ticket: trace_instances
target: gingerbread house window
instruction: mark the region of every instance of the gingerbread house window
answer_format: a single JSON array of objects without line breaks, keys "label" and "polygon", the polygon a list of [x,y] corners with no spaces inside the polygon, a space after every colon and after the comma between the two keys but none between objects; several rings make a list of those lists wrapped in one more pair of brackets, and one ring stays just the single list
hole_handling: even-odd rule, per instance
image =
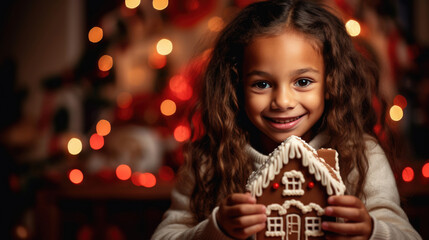
[{"label": "gingerbread house window", "polygon": [[306,217],[305,220],[305,226],[306,230],[305,233],[307,237],[310,236],[322,236],[323,234],[321,226],[321,218],[319,217]]},{"label": "gingerbread house window", "polygon": [[284,173],[284,175],[282,179],[282,183],[285,184],[285,188],[283,192],[284,197],[285,196],[300,196],[304,195],[304,190],[302,189],[302,185],[305,181],[303,174],[301,172],[294,170],[290,171],[288,171]]},{"label": "gingerbread house window", "polygon": [[285,236],[285,233],[283,229],[283,218],[281,217],[268,217],[267,222],[267,229],[266,233],[265,233],[267,237],[281,237]]}]

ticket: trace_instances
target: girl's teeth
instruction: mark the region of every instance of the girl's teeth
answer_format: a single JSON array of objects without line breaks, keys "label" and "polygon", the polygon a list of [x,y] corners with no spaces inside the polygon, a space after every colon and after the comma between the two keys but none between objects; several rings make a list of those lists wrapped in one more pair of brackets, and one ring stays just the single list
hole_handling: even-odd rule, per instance
[{"label": "girl's teeth", "polygon": [[278,120],[272,120],[277,123],[284,124],[298,120],[300,117],[297,117],[295,118],[282,121]]}]

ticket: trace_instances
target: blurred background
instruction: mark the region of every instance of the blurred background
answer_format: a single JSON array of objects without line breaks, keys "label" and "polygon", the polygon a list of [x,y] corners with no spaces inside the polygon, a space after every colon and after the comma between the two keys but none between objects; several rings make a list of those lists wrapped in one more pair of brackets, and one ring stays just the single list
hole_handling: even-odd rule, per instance
[{"label": "blurred background", "polygon": [[[178,169],[183,162],[181,146],[191,136],[187,117],[198,93],[198,79],[216,35],[240,10],[255,0],[32,0],[3,0],[0,12],[0,104],[1,108],[0,129],[1,224],[0,239],[109,239],[113,240],[134,239],[149,239],[170,203],[169,196]],[[413,225],[425,238],[429,239],[429,133],[429,0],[330,0],[326,2],[343,20],[359,51],[380,66],[380,87],[389,102],[389,122],[396,131],[402,135],[404,152],[394,168],[403,206]]]}]

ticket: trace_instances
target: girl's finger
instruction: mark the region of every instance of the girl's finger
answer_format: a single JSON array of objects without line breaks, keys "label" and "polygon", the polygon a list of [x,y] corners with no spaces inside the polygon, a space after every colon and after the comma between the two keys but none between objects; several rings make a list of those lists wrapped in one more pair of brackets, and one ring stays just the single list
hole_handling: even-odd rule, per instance
[{"label": "girl's finger", "polygon": [[348,223],[328,222],[323,222],[322,224],[322,228],[323,230],[332,232],[337,233],[342,235],[355,236],[353,235],[365,236],[369,236],[371,229],[367,227],[368,226],[362,223]]},{"label": "girl's finger", "polygon": [[266,208],[264,205],[258,204],[240,204],[232,206],[226,207],[225,206],[225,211],[228,216],[235,217],[246,215],[261,214],[265,214],[266,210]]},{"label": "girl's finger", "polygon": [[254,215],[249,215],[235,218],[231,220],[231,223],[232,227],[237,228],[244,228],[259,224],[265,223],[266,219],[267,218],[265,214],[256,214]]},{"label": "girl's finger", "polygon": [[256,199],[248,193],[234,193],[236,194],[231,194],[227,199],[226,204],[231,206],[233,205],[247,203],[252,204],[256,203]]},{"label": "girl's finger", "polygon": [[254,225],[244,228],[240,228],[234,229],[234,235],[238,237],[239,238],[244,239],[264,229],[265,227],[265,223],[263,223]]},{"label": "girl's finger", "polygon": [[358,208],[364,206],[361,200],[354,196],[349,195],[346,195],[342,196],[330,196],[328,199],[328,204],[332,205],[341,206],[353,207]]},{"label": "girl's finger", "polygon": [[335,217],[343,218],[349,221],[356,222],[360,222],[365,220],[365,216],[363,212],[359,208],[345,207],[329,206],[325,208],[325,215]]}]

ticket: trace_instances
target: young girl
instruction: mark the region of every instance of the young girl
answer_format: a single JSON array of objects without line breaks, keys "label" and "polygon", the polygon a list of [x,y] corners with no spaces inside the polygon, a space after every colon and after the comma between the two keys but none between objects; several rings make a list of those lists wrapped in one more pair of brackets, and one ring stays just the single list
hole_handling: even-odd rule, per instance
[{"label": "young girl", "polygon": [[[266,215],[264,206],[257,204],[255,199],[244,191],[249,174],[265,161],[269,153],[290,135],[299,136],[315,148],[326,147],[334,148],[339,152],[341,173],[347,188],[347,195],[330,197],[325,211],[326,215],[345,220],[341,222],[322,222],[327,238],[344,239],[420,239],[419,234],[413,229],[399,204],[399,198],[395,180],[385,153],[390,157],[391,150],[381,148],[373,130],[378,120],[385,119],[384,113],[379,118],[372,106],[373,98],[377,98],[377,72],[355,50],[342,22],[323,7],[307,1],[284,0],[260,2],[248,6],[225,28],[218,38],[204,76],[204,85],[198,110],[201,114],[205,133],[196,140],[190,143],[185,155],[187,162],[181,172],[181,177],[172,195],[172,204],[154,234],[152,239],[245,239],[265,228]],[[385,109],[382,103],[382,114]],[[384,135],[390,136],[385,130]]]}]

